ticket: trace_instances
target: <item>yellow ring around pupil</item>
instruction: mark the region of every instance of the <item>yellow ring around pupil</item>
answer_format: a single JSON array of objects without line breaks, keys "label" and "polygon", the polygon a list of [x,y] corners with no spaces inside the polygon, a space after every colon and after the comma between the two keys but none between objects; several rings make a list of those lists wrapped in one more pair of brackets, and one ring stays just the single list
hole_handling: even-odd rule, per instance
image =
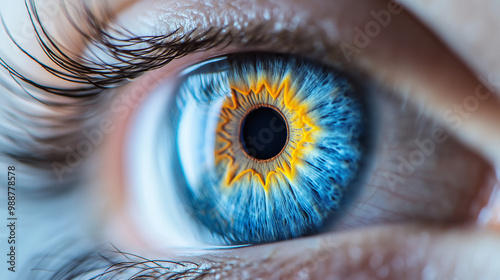
[{"label": "yellow ring around pupil", "polygon": [[[255,79],[250,78],[246,81],[230,81],[231,95],[223,103],[219,116],[216,132],[215,162],[219,169],[218,175],[221,186],[229,187],[238,181],[248,180],[253,185],[261,184],[266,192],[278,181],[288,180],[292,184],[296,175],[296,167],[302,163],[303,155],[312,149],[315,142],[315,134],[321,130],[308,114],[308,103],[298,98],[296,89],[293,85],[291,75],[287,74],[278,82],[273,84],[263,75]],[[245,115],[256,106],[267,106],[276,108],[285,118],[288,129],[288,139],[282,151],[274,158],[264,161],[255,159],[247,155],[239,143],[241,122]]]}]

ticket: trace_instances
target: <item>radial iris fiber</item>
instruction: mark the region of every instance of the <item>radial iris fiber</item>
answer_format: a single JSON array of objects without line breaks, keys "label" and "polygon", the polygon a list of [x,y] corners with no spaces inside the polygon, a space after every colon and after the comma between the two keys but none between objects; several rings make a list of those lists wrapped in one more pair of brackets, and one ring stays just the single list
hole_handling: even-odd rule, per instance
[{"label": "radial iris fiber", "polygon": [[[180,121],[179,129],[188,133],[192,143],[178,140],[179,153],[187,149],[199,149],[195,160],[180,159],[180,167],[184,175],[183,191],[196,219],[213,233],[233,244],[269,242],[302,236],[319,231],[337,215],[339,209],[344,205],[345,195],[358,175],[365,151],[363,144],[366,117],[363,103],[349,80],[342,74],[330,68],[292,56],[263,54],[233,55],[207,64],[188,74],[180,89],[177,104],[180,109],[179,120],[195,118],[202,129],[188,129],[195,126],[188,121]],[[188,107],[201,117],[185,116],[181,110]],[[266,112],[262,109],[257,117],[251,115],[257,108],[268,108]],[[246,126],[245,121],[252,122],[252,127]],[[242,139],[245,132],[248,140]],[[197,168],[195,173],[189,168]]]}]

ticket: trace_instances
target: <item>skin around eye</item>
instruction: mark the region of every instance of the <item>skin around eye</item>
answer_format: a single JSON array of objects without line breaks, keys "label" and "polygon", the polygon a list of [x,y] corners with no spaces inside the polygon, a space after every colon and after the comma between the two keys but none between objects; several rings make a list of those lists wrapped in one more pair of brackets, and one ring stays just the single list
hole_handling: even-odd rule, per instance
[{"label": "skin around eye", "polygon": [[[498,250],[498,232],[457,228],[450,230],[433,230],[430,226],[414,227],[402,226],[401,230],[396,227],[386,227],[382,230],[366,229],[344,235],[328,234],[346,245],[341,247],[342,256],[326,257],[324,253],[317,255],[307,250],[310,239],[301,240],[258,247],[253,258],[244,255],[254,249],[243,248],[232,252],[234,257],[245,258],[250,261],[235,262],[225,259],[220,263],[234,265],[229,272],[214,274],[214,278],[231,275],[231,271],[239,276],[245,273],[267,277],[274,275],[283,276],[307,274],[311,278],[325,278],[332,275],[338,275],[355,278],[362,275],[396,279],[433,277],[438,279],[455,278],[470,279],[474,278],[493,279],[499,274],[496,254]],[[424,114],[439,118],[442,111],[453,107],[454,103],[460,105],[481,84],[466,67],[452,55],[426,30],[415,25],[414,19],[407,19],[407,14],[403,17],[392,17],[391,24],[362,49],[359,59],[366,69],[376,73],[380,82],[405,98],[419,104],[416,115]],[[101,234],[105,224],[111,233],[105,240],[121,240],[115,244],[120,248],[126,248],[138,253],[151,250],[151,244],[145,244],[143,233],[131,219],[146,219],[134,209],[124,210],[128,194],[124,187],[129,182],[123,181],[128,172],[121,168],[124,136],[128,128],[128,114],[116,116],[117,130],[106,139],[106,143],[99,154],[105,164],[98,177],[105,180],[93,186],[101,186],[93,197],[104,197],[110,211],[101,212],[101,216],[114,215],[116,219],[104,219],[112,224],[102,223],[95,227]],[[499,107],[495,98],[481,104],[482,109],[467,116],[459,115],[465,124],[453,132],[487,158],[494,159],[499,157],[495,151],[498,142],[497,137],[488,137],[496,132],[496,121]],[[327,26],[337,26],[328,20],[341,17],[346,5],[359,5],[347,10],[354,11],[354,16],[342,16],[356,20],[339,28],[328,29],[326,38],[340,36],[338,41],[352,42],[356,32],[353,26],[362,28],[374,20],[370,11],[379,12],[387,8],[386,3],[371,1],[371,5],[362,6],[370,1],[331,1],[323,5],[323,13],[311,13]],[[137,105],[166,75],[152,82],[148,76],[120,89],[121,97],[133,96],[119,102],[120,107],[134,116]],[[469,151],[459,153],[449,152],[447,158],[455,164],[449,167],[446,161],[435,163],[439,167],[460,170],[459,160],[454,160],[459,154],[469,159],[467,163],[475,161],[477,155]],[[311,257],[308,261],[319,264],[310,270],[308,263],[284,270],[273,269],[298,256]],[[452,184],[457,178],[448,172],[449,179],[441,182],[431,181],[432,186]],[[159,248],[158,258],[176,257],[174,253]],[[308,10],[314,7],[306,1],[298,10]],[[251,269],[255,260],[264,260],[264,265]],[[209,256],[232,255],[227,250],[222,253],[211,252]],[[200,262],[217,270],[215,258],[208,263]],[[210,56],[203,53],[195,62],[202,61]],[[272,253],[281,251],[289,254],[272,257]],[[296,252],[280,250],[287,247],[300,249]],[[415,150],[411,148],[402,153],[409,156]],[[452,216],[444,215],[435,219],[441,221]],[[429,187],[424,192],[431,194],[436,189]],[[414,171],[425,178],[428,173]],[[463,191],[464,197],[474,195]],[[366,15],[360,18],[356,17],[356,13]],[[140,92],[145,94],[138,97],[133,95]],[[179,60],[177,67],[185,67]],[[158,13],[153,15],[148,18],[158,18]],[[149,226],[154,226],[154,218],[150,222]],[[365,208],[361,212],[373,212]],[[416,196],[407,196],[408,201]],[[258,14],[265,18],[265,12]],[[145,6],[153,6],[145,1]],[[452,143],[456,148],[460,143]],[[462,204],[459,200],[449,200]],[[144,226],[143,231],[151,230]],[[423,215],[424,220],[431,217]],[[142,6],[143,11],[150,11]]]}]

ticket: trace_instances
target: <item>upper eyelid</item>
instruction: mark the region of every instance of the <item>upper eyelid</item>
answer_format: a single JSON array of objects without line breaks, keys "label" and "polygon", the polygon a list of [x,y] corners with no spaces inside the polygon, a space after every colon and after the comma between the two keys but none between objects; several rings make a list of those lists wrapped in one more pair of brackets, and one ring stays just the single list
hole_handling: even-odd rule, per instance
[{"label": "upper eyelid", "polygon": [[[106,50],[114,50],[116,57],[122,57],[123,61],[109,64],[88,60],[84,63],[79,62],[79,58],[69,59],[70,54],[62,53],[64,46],[55,41],[51,41],[50,33],[44,33],[43,24],[36,15],[31,14],[34,26],[38,28],[36,34],[47,54],[52,52],[52,60],[57,66],[46,65],[32,57],[36,62],[52,71],[60,71],[56,74],[68,79],[87,84],[83,87],[67,81],[63,81],[64,86],[56,87],[45,85],[43,81],[36,81],[29,76],[22,74],[23,69],[10,68],[6,61],[0,64],[23,86],[13,94],[22,95],[26,93],[37,97],[30,102],[42,101],[44,107],[64,108],[68,106],[77,106],[72,119],[79,117],[74,114],[86,115],[97,107],[91,105],[104,98],[98,97],[110,89],[125,84],[129,80],[153,69],[162,67],[175,59],[201,49],[206,50],[216,47],[220,50],[229,45],[254,45],[265,44],[268,51],[271,47],[266,43],[273,41],[275,45],[281,45],[281,51],[285,51],[285,46],[292,46],[290,51],[301,52],[303,49],[291,43],[302,37],[297,34],[300,30],[289,30],[284,28],[276,32],[266,28],[272,21],[256,25],[247,31],[248,37],[252,34],[257,36],[243,38],[238,35],[242,30],[231,29],[233,25],[190,30],[186,34],[176,32],[164,35],[140,37],[136,37],[131,33],[123,32],[114,34],[121,34],[122,38],[115,38],[106,27],[110,24],[106,20],[100,23],[83,23],[84,26],[96,28],[91,31],[88,40],[93,46]],[[48,138],[35,136],[35,141],[20,154],[10,154],[15,158],[23,158],[23,162],[33,165],[41,165],[63,157],[67,153],[62,147],[60,153],[50,145],[43,144]],[[77,131],[73,133],[58,134],[59,143],[69,143],[75,139]],[[130,46],[122,48],[110,45],[111,41],[115,44],[132,42],[138,46],[137,50],[130,49]],[[160,49],[160,55],[142,58],[134,61],[134,57],[142,53],[154,53]],[[140,46],[145,38],[150,41],[150,49],[146,51]],[[60,126],[67,126],[68,116],[60,117],[61,122]],[[29,130],[30,124],[21,123],[20,125]],[[30,12],[35,14],[34,6],[28,6]],[[94,21],[93,14],[86,14],[91,17],[85,20]],[[83,128],[72,123],[70,126],[76,127],[78,131]],[[308,41],[301,46],[312,46]],[[34,5],[34,0],[27,0],[29,4]],[[316,34],[307,34],[307,38]],[[48,118],[45,114],[39,118]],[[280,40],[274,39],[279,34]],[[322,42],[323,37],[316,38]],[[34,128],[41,125],[32,124]],[[80,124],[87,120],[81,119]],[[71,99],[77,99],[68,101],[67,97]],[[81,36],[89,36],[82,33]],[[58,99],[53,96],[63,98]]]},{"label": "upper eyelid", "polygon": [[[50,60],[60,67],[54,67],[35,61],[64,79],[87,85],[75,87],[71,82],[62,87],[53,88],[25,77],[17,69],[11,68],[9,71],[20,79],[46,92],[72,97],[87,97],[120,85],[148,71],[167,65],[170,61],[197,51],[217,48],[222,49],[230,44],[242,47],[260,47],[267,51],[285,52],[299,54],[347,69],[352,68],[358,70],[355,64],[347,62],[339,46],[339,31],[331,31],[339,28],[340,23],[349,26],[349,20],[333,20],[328,24],[324,24],[325,20],[315,21],[309,16],[284,16],[269,7],[260,9],[254,7],[250,13],[263,10],[263,15],[256,16],[251,23],[238,21],[242,8],[230,10],[236,14],[231,17],[224,16],[223,24],[217,21],[211,26],[201,23],[197,26],[198,18],[190,20],[195,24],[193,28],[172,28],[159,35],[137,35],[127,30],[112,11],[105,10],[105,6],[98,10],[81,2],[81,12],[74,13],[66,11],[65,16],[73,26],[74,32],[79,33],[86,43],[86,53],[67,54],[63,53],[64,45],[52,39],[49,33],[45,34],[44,24],[36,14],[36,6],[33,0],[26,0],[37,36],[44,51],[51,54]],[[200,12],[205,19],[214,17],[214,12]],[[93,54],[94,50],[106,54],[104,58]],[[341,10],[348,10],[348,6],[339,1]],[[61,67],[66,71],[60,71]]]},{"label": "upper eyelid", "polygon": [[[126,82],[128,78],[132,78],[152,69],[161,67],[178,56],[186,55],[191,51],[195,51],[198,47],[207,46],[215,41],[205,37],[203,41],[193,43],[186,41],[181,44],[177,41],[172,44],[177,49],[168,57],[161,60],[156,57],[147,59],[151,62],[138,70],[136,69],[124,76],[120,67],[107,71],[106,66],[97,64],[89,67],[80,64],[75,60],[65,60],[64,56],[60,57],[62,61],[68,63],[62,67],[71,67],[74,71],[69,73],[66,77],[73,78],[83,77],[80,81],[86,81],[89,85],[82,88],[75,88],[70,86],[58,88],[44,85],[42,81],[38,82],[20,74],[24,69],[15,69],[6,64],[5,60],[0,60],[1,64],[18,84],[20,88],[10,88],[11,92],[18,96],[25,96],[27,92],[32,98],[17,100],[19,106],[14,106],[3,109],[8,111],[13,115],[24,114],[23,109],[26,102],[38,103],[41,108],[39,117],[33,116],[33,123],[19,123],[18,125],[30,132],[30,125],[34,129],[40,126],[39,122],[46,118],[59,119],[59,124],[46,127],[47,132],[57,127],[76,127],[76,131],[72,133],[61,133],[55,130],[53,135],[38,137],[35,132],[24,135],[20,135],[9,133],[9,135],[0,135],[3,144],[2,154],[33,166],[47,166],[47,163],[62,159],[67,152],[63,148],[58,152],[48,140],[57,136],[58,142],[61,146],[71,142],[75,137],[76,132],[84,128],[80,127],[87,120],[81,118],[79,126],[75,126],[74,119],[88,114],[88,110],[96,110],[95,104],[100,102],[104,99],[101,93],[107,91],[114,86],[118,86]],[[73,107],[73,116],[69,116],[67,111],[63,117],[56,118],[48,112],[47,107],[53,107],[54,110],[64,108]],[[43,32],[36,34],[41,41],[46,43],[45,47],[57,50],[63,46],[51,45],[55,42],[44,42],[51,37],[44,37]],[[108,80],[97,84],[85,73],[97,76],[96,80],[103,78]],[[15,143],[27,143],[21,151]],[[105,29],[99,30],[93,34],[107,34]],[[131,38],[132,41],[140,42],[141,38]],[[37,17],[33,15],[34,24],[37,25]],[[148,38],[154,41],[161,37]],[[74,100],[69,101],[63,97],[69,97]],[[52,95],[64,98],[55,99]],[[168,35],[163,35],[162,38],[168,38]],[[122,66],[127,71],[126,67],[131,65]],[[18,140],[11,140],[17,136]],[[84,71],[78,72],[83,67]],[[7,88],[7,80],[4,86]],[[2,130],[7,133],[8,129]],[[41,64],[43,62],[35,61]],[[27,87],[29,85],[36,87]]]},{"label": "upper eyelid", "polygon": [[[52,37],[36,13],[36,5],[34,0],[29,0],[28,11],[40,47],[55,65],[48,65],[23,50],[22,46],[18,45],[9,33],[12,39],[19,49],[47,71],[63,80],[67,80],[68,85],[64,87],[52,87],[30,79],[4,61],[0,64],[18,79],[45,92],[68,97],[86,97],[98,94],[106,89],[118,86],[129,80],[137,77],[147,71],[163,67],[173,60],[199,50],[208,50],[218,47],[222,49],[226,46],[232,44],[243,46],[252,46],[267,45],[268,49],[273,47],[270,43],[282,45],[279,51],[291,51],[287,46],[293,46],[293,51],[305,53],[310,56],[324,57],[326,53],[337,53],[333,51],[326,51],[327,45],[320,34],[308,34],[303,37],[300,29],[294,30],[284,27],[278,30],[272,30],[273,20],[252,25],[247,28],[236,28],[234,23],[230,22],[223,26],[197,27],[187,30],[174,29],[165,34],[155,35],[136,35],[120,25],[114,26],[110,20],[111,12],[101,12],[93,10],[82,2],[82,11],[76,20],[64,7],[65,15],[73,28],[87,44],[86,53],[82,54],[65,54],[63,45]],[[303,40],[311,37],[315,39],[316,44],[299,44]],[[98,16],[102,13],[109,16],[104,18]],[[105,53],[105,57],[94,52]],[[74,83],[85,85],[75,87]],[[337,46],[328,46],[332,50]]]}]

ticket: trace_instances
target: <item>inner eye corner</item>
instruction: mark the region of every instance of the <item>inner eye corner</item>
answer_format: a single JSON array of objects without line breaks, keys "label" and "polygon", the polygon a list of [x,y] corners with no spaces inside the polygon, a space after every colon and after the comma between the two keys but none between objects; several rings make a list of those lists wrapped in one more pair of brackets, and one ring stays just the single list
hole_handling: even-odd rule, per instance
[{"label": "inner eye corner", "polygon": [[[273,105],[269,104],[260,103],[248,109],[241,119],[239,125],[239,143],[242,151],[248,158],[260,162],[270,162],[276,159],[284,152],[289,140],[290,134],[288,121],[285,115],[280,109]],[[256,141],[258,139],[264,143],[264,147],[260,146]],[[268,135],[268,139],[264,139],[264,133]]]}]

